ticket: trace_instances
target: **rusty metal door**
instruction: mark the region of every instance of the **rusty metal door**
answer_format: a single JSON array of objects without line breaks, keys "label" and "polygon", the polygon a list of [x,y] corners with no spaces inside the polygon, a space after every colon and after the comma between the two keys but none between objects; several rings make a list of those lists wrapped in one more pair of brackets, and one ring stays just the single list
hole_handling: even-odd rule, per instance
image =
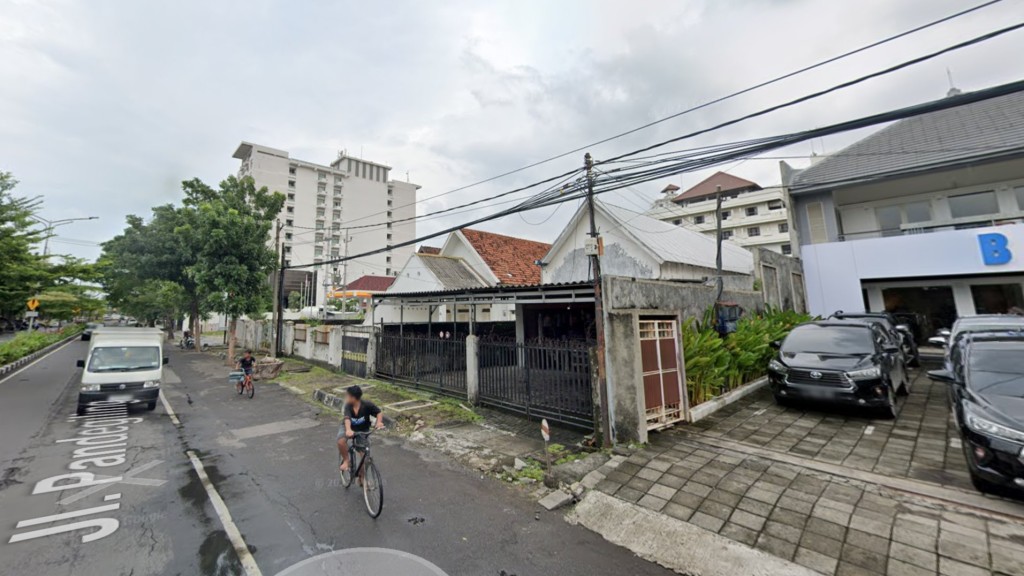
[{"label": "rusty metal door", "polygon": [[681,370],[679,364],[679,336],[677,322],[673,320],[640,320],[639,325],[643,387],[646,417],[648,430],[661,428],[684,419],[685,415]]}]

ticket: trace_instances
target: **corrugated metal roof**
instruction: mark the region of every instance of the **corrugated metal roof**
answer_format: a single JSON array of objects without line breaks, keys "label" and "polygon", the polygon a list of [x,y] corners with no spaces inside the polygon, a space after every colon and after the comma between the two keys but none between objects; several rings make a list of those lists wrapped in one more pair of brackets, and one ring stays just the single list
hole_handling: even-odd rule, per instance
[{"label": "corrugated metal roof", "polygon": [[434,275],[446,290],[474,288],[487,286],[470,268],[461,258],[421,254],[417,254],[423,263]]},{"label": "corrugated metal roof", "polygon": [[[716,269],[716,239],[709,235],[665,222],[624,208],[596,201],[599,210],[603,210],[607,215],[618,223],[620,228],[627,232],[664,262],[678,263],[707,268]],[[753,253],[730,241],[723,241],[723,270],[729,272],[749,274],[753,271]]]},{"label": "corrugated metal roof", "polygon": [[991,99],[901,120],[855,143],[841,151],[796,174],[790,182],[791,192],[894,176],[989,158],[1024,154],[1024,93],[1015,93]]}]

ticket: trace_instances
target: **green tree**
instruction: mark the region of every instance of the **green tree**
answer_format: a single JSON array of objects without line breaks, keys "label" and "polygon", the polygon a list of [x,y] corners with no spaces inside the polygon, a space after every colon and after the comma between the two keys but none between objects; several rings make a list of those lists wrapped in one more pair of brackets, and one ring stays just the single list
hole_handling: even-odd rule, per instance
[{"label": "green tree", "polygon": [[45,259],[41,256],[33,253],[33,249],[43,238],[43,234],[32,218],[40,206],[40,199],[17,197],[11,192],[18,183],[9,172],[0,172],[0,316],[11,317],[24,310],[26,300],[33,295],[47,282],[48,274]]},{"label": "green tree", "polygon": [[288,309],[292,311],[299,311],[302,307],[302,298],[301,294],[297,291],[292,291],[288,294],[287,301]]},{"label": "green tree", "polygon": [[[182,183],[186,196],[184,203],[185,209],[193,211],[183,232],[194,238],[202,238],[195,263],[187,271],[200,292],[206,295],[206,302],[209,307],[225,313],[229,319],[228,361],[233,362],[236,341],[235,329],[239,316],[261,314],[270,308],[271,293],[269,276],[275,267],[276,259],[274,251],[267,242],[271,228],[284,203],[284,195],[271,192],[265,187],[257,189],[252,178],[237,178],[231,175],[215,189],[196,179]],[[201,344],[196,330],[197,348]]]}]

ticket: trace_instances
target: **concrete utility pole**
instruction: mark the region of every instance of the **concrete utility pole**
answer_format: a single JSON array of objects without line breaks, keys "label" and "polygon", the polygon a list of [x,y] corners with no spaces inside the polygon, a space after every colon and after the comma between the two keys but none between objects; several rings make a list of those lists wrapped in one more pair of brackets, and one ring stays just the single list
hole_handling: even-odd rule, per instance
[{"label": "concrete utility pole", "polygon": [[609,397],[606,387],[605,364],[605,342],[603,308],[603,299],[601,287],[600,254],[600,242],[596,224],[594,194],[593,161],[590,154],[586,153],[584,158],[587,182],[587,197],[590,229],[589,236],[596,242],[590,255],[593,274],[593,278],[595,305],[595,325],[597,345],[597,380],[603,447],[611,447],[611,434],[609,416]]},{"label": "concrete utility pole", "polygon": [[280,266],[276,272],[274,280],[273,290],[274,306],[272,310],[272,333],[273,335],[270,356],[276,358],[278,354],[279,350],[278,344],[280,336],[280,320],[282,312],[281,300],[282,298],[282,284],[284,272],[284,250],[280,238],[281,231],[283,227],[279,219],[275,222],[275,246]]},{"label": "concrete utility pole", "polygon": [[723,275],[722,250],[723,235],[722,228],[722,205],[721,186],[716,186],[716,295],[713,307],[714,313],[713,321],[717,327],[719,308],[719,302],[722,297],[724,287],[722,273]]}]

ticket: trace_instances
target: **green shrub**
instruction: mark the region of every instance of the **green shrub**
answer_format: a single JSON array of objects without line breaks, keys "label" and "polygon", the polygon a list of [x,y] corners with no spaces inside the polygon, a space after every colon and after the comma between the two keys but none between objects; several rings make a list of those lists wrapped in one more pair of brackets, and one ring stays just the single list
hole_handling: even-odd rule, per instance
[{"label": "green shrub", "polygon": [[82,331],[83,327],[77,324],[67,326],[57,333],[29,332],[21,332],[12,339],[0,345],[0,365],[6,365]]}]

